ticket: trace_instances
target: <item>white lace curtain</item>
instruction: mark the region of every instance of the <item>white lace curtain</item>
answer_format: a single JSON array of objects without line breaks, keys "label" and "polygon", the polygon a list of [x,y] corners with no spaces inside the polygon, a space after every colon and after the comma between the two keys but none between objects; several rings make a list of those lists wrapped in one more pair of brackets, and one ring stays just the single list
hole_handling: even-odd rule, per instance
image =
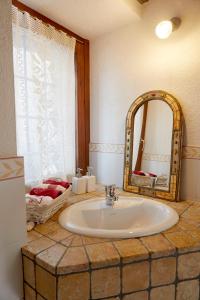
[{"label": "white lace curtain", "polygon": [[75,70],[74,61],[75,39],[67,36],[65,33],[58,31],[53,27],[45,24],[39,20],[32,17],[27,13],[23,13],[13,6],[12,19],[13,17],[13,41],[14,63],[15,90],[16,112],[17,142],[17,147],[18,155],[24,156],[25,168],[25,181],[29,184],[39,182],[48,177],[60,177],[65,178],[67,174],[74,173],[75,169]]}]

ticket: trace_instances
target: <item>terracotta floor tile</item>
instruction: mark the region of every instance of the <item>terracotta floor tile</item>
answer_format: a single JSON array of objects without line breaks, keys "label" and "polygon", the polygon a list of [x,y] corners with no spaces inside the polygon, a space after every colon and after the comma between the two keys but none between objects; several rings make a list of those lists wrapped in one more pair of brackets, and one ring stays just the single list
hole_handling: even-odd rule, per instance
[{"label": "terracotta floor tile", "polygon": [[191,281],[186,281],[178,283],[177,290],[177,295],[176,300],[199,300],[199,280],[189,280]]},{"label": "terracotta floor tile", "polygon": [[164,234],[167,239],[176,247],[178,248],[178,252],[182,253],[190,251],[199,250],[200,248],[200,241],[199,241],[192,236],[192,235],[187,232],[189,231],[182,231],[180,232],[170,233]]},{"label": "terracotta floor tile", "polygon": [[35,269],[34,262],[28,258],[24,256],[23,257],[23,265],[24,275],[24,279],[31,287],[35,288]]},{"label": "terracotta floor tile", "polygon": [[124,300],[147,300],[149,299],[148,294],[148,292],[146,291],[141,291],[143,292],[138,292],[124,296],[123,299]]},{"label": "terracotta floor tile", "polygon": [[146,262],[140,262],[126,265],[122,267],[122,287],[123,293],[130,293],[136,291],[144,290],[148,288],[149,286],[149,262],[144,261]]},{"label": "terracotta floor tile", "polygon": [[25,295],[25,299],[30,300],[36,300],[36,295],[35,291],[31,288],[25,283],[24,288]]},{"label": "terracotta floor tile", "polygon": [[175,209],[179,215],[180,215],[186,211],[190,206],[192,204],[186,201],[181,201],[183,202],[168,202],[167,204],[171,207]]},{"label": "terracotta floor tile", "polygon": [[187,279],[191,279],[196,277],[200,275],[200,252],[196,252],[198,253],[192,253],[181,255],[178,258],[178,276],[179,280]]},{"label": "terracotta floor tile", "polygon": [[199,201],[195,201],[195,204],[194,202],[192,206],[191,204],[187,211],[187,212],[191,213],[190,212],[193,214],[194,213],[195,214],[199,214],[200,210],[200,208]]},{"label": "terracotta floor tile", "polygon": [[177,232],[182,230],[177,223],[176,225],[175,225],[168,229],[162,232],[163,233]]},{"label": "terracotta floor tile", "polygon": [[191,201],[193,207],[198,207],[199,209],[200,205],[200,201],[198,200],[195,200]]},{"label": "terracotta floor tile", "polygon": [[198,221],[200,220],[200,207],[192,206],[182,214],[182,217],[192,219],[194,219]]},{"label": "terracotta floor tile", "polygon": [[125,263],[130,262],[147,259],[149,256],[149,254],[147,250],[144,246],[139,239],[125,239],[127,240],[123,240],[114,242],[114,244],[118,251],[123,262]]},{"label": "terracotta floor tile", "polygon": [[199,228],[200,224],[200,216],[198,215],[190,216],[192,215],[184,215],[186,214],[182,215],[183,216],[181,217],[187,221],[191,221],[189,222],[196,224]]},{"label": "terracotta floor tile", "polygon": [[175,285],[168,285],[170,286],[165,286],[161,287],[153,288],[150,293],[150,300],[175,300]]},{"label": "terracotta floor tile", "polygon": [[58,300],[68,300],[66,299],[73,300],[87,300],[89,299],[90,291],[90,278],[89,273],[85,272],[78,274],[74,274],[63,276],[59,276],[58,279]]},{"label": "terracotta floor tile", "polygon": [[37,295],[37,300],[45,300],[43,297],[38,294]]},{"label": "terracotta floor tile", "polygon": [[29,232],[27,232],[27,241],[28,243],[41,237],[43,236],[39,233],[33,230]]},{"label": "terracotta floor tile", "polygon": [[111,297],[113,298],[108,297],[110,298],[105,298],[102,300],[120,300],[120,298],[118,297]]},{"label": "terracotta floor tile", "polygon": [[99,268],[105,266],[115,265],[119,263],[120,262],[120,258],[117,251],[111,242],[105,242],[105,243],[89,245],[86,246],[86,250],[88,254],[89,260],[90,258],[91,267],[94,268]]},{"label": "terracotta floor tile", "polygon": [[72,236],[72,233],[60,227],[61,228],[58,228],[54,231],[47,234],[48,237],[58,242],[59,241],[63,240],[69,237],[70,236]]},{"label": "terracotta floor tile", "polygon": [[45,298],[49,300],[56,300],[56,277],[52,275],[48,272],[43,269],[39,266],[36,265],[36,290]]},{"label": "terracotta floor tile", "polygon": [[160,234],[156,234],[156,235],[149,236],[141,238],[141,240],[147,248],[151,254],[152,257],[154,258],[159,257],[168,256],[175,253],[176,249],[175,248],[164,236]]},{"label": "terracotta floor tile", "polygon": [[60,274],[67,274],[73,272],[79,272],[83,271],[88,270],[89,266],[89,262],[87,256],[83,247],[73,247],[68,249],[63,257],[59,263],[57,267],[57,273]]},{"label": "terracotta floor tile", "polygon": [[101,269],[92,271],[91,276],[92,299],[105,298],[111,297],[119,294],[120,290],[120,271],[119,267],[113,267],[111,268]]},{"label": "terracotta floor tile", "polygon": [[180,218],[178,225],[182,230],[187,230],[185,231],[190,230],[196,230],[198,228],[198,224],[195,224],[188,219],[182,218]]},{"label": "terracotta floor tile", "polygon": [[68,205],[64,205],[61,209],[58,209],[60,210],[56,212],[50,219],[51,221],[58,222],[58,219],[61,213],[67,206]]},{"label": "terracotta floor tile", "polygon": [[82,240],[84,245],[88,245],[93,244],[105,242],[110,240],[109,239],[103,238],[90,237],[86,236],[82,236]]},{"label": "terracotta floor tile", "polygon": [[54,222],[50,220],[48,221],[47,222],[43,224],[39,224],[35,226],[34,230],[44,235],[56,230],[61,226],[55,222]]},{"label": "terracotta floor tile", "polygon": [[197,229],[188,231],[188,234],[190,234],[196,239],[194,240],[200,241],[200,228]]},{"label": "terracotta floor tile", "polygon": [[44,236],[40,238],[29,243],[25,246],[22,249],[22,253],[31,258],[34,259],[35,255],[36,255],[48,248],[54,245],[55,243],[55,242],[51,240]]},{"label": "terracotta floor tile", "polygon": [[72,242],[74,238],[74,235],[72,235],[67,238],[59,242],[62,244],[67,247],[71,246]]},{"label": "terracotta floor tile", "polygon": [[71,246],[82,246],[83,245],[82,238],[80,235],[74,235],[74,237],[72,241]]},{"label": "terracotta floor tile", "polygon": [[46,250],[45,250],[38,255],[36,257],[36,263],[44,268],[50,272],[54,274],[56,273],[56,267],[60,259],[61,259],[65,252],[67,248],[65,246],[58,244],[56,244],[54,245]]},{"label": "terracotta floor tile", "polygon": [[165,257],[167,258],[162,258],[154,260],[152,260],[151,265],[151,282],[152,286],[156,286],[169,284],[174,282],[176,277],[176,258],[174,257]]}]

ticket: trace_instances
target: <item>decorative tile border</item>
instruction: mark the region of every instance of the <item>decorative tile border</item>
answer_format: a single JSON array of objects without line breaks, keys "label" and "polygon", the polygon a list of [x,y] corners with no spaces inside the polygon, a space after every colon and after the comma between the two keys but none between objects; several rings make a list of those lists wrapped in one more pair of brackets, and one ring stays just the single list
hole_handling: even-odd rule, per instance
[{"label": "decorative tile border", "polygon": [[170,155],[158,154],[145,153],[143,154],[143,158],[144,160],[153,161],[166,162],[170,162],[171,158],[171,156]]},{"label": "decorative tile border", "polygon": [[12,179],[22,177],[24,176],[24,166],[23,157],[9,157],[5,158],[0,158],[0,181]]},{"label": "decorative tile border", "polygon": [[90,152],[94,152],[111,153],[120,154],[124,154],[124,148],[125,148],[124,144],[113,144],[97,143],[90,143],[89,148]]},{"label": "decorative tile border", "polygon": [[184,146],[183,149],[183,158],[186,159],[195,159],[200,160],[200,147],[190,146]]},{"label": "decorative tile border", "polygon": [[[110,153],[119,154],[124,154],[124,150],[125,148],[124,144],[116,144],[96,143],[90,143],[90,147],[89,148],[90,152]],[[200,147],[196,146],[183,146],[183,154],[182,158],[185,159],[195,159],[200,160]],[[166,155],[161,155],[149,154],[145,154],[146,160],[148,155],[148,160],[156,160],[161,161],[167,162],[171,159]],[[151,156],[151,159],[150,158],[149,156]]]}]

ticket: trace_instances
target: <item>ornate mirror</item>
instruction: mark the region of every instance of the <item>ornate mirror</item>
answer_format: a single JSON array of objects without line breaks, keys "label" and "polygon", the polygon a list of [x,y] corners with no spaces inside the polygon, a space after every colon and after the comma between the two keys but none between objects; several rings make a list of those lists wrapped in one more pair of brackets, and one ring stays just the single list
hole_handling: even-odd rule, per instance
[{"label": "ornate mirror", "polygon": [[180,105],[177,100],[167,92],[158,90],[147,92],[136,99],[131,106],[128,112],[126,122],[125,151],[124,174],[124,190],[135,193],[153,197],[161,198],[166,200],[175,201],[179,201],[179,190],[182,148],[182,133],[183,135],[182,124],[183,118]]}]

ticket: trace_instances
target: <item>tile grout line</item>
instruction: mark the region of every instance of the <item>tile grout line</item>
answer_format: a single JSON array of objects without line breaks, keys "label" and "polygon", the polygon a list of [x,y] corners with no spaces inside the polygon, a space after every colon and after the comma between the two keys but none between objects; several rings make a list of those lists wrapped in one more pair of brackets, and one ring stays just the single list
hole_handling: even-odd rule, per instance
[{"label": "tile grout line", "polygon": [[56,265],[55,270],[56,284],[56,300],[58,300],[58,279],[59,277],[57,273],[57,269],[60,262],[66,253],[67,253],[68,249],[67,246],[63,254],[58,261]]},{"label": "tile grout line", "polygon": [[178,259],[179,255],[178,254],[178,250],[176,250],[176,273],[175,288],[175,296],[174,294],[175,300],[177,299],[177,295],[178,289],[177,291],[178,287]]},{"label": "tile grout line", "polygon": [[21,250],[22,262],[22,269],[23,283],[23,291],[24,299],[26,300],[25,297],[26,299],[25,290],[25,274],[24,265],[24,261],[22,252]]},{"label": "tile grout line", "polygon": [[84,244],[83,243],[83,247],[88,260],[89,270],[88,268],[89,276],[89,299],[92,299],[92,271],[91,262],[89,256],[87,252],[87,250]]},{"label": "tile grout line", "polygon": [[111,242],[112,245],[117,252],[119,256],[120,260],[119,264],[120,276],[120,289],[119,298],[122,299],[123,291],[123,261],[122,261],[123,259],[120,254],[117,248],[118,247],[116,247],[114,242]]}]

